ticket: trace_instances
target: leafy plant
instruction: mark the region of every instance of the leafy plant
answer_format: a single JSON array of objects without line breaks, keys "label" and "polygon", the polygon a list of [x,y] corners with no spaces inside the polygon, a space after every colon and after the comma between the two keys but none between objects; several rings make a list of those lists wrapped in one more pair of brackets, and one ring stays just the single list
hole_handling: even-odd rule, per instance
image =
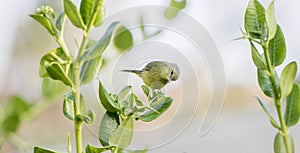
[{"label": "leafy plant", "polygon": [[7,104],[0,107],[0,146],[1,149],[2,143],[7,140],[21,152],[28,152],[29,146],[19,137],[17,133],[23,123],[31,121],[36,118],[39,114],[54,104],[55,100],[58,96],[60,94],[65,90],[63,83],[56,81],[48,79],[43,79],[42,86],[42,97],[40,97],[38,101],[32,102],[27,100],[23,97],[15,94],[11,96]]},{"label": "leafy plant", "polygon": [[[266,104],[261,98],[257,97],[259,103],[269,118],[272,126],[278,130],[278,132],[275,137],[274,144],[274,153],[294,153],[294,144],[293,139],[289,132],[289,128],[293,126],[298,122],[300,115],[300,94],[299,85],[294,81],[297,71],[297,65],[295,61],[289,63],[284,68],[279,76],[276,69],[279,66],[284,62],[286,55],[286,48],[285,39],[281,28],[276,21],[274,9],[274,1],[271,2],[266,10],[257,0],[250,0],[244,16],[244,24],[245,32],[243,32],[243,39],[248,39],[250,44],[252,58],[257,70],[258,82],[261,89],[266,96],[273,99],[279,120],[279,124],[274,118]],[[283,106],[285,102],[285,113],[283,113]],[[260,48],[256,47],[260,46]]]},{"label": "leafy plant", "polygon": [[[96,79],[102,63],[102,56],[108,45],[112,42],[121,52],[129,50],[133,45],[133,38],[131,32],[121,23],[117,21],[111,23],[101,38],[97,41],[89,39],[89,35],[92,29],[101,25],[105,13],[104,12],[103,0],[82,0],[78,9],[76,5],[70,0],[63,0],[64,7],[64,11],[57,16],[50,6],[40,6],[35,13],[30,15],[34,19],[42,25],[54,39],[59,46],[49,51],[40,59],[39,72],[40,77],[60,81],[65,87],[69,88],[69,92],[64,95],[63,108],[63,113],[66,117],[74,122],[74,128],[76,144],[76,153],[82,153],[82,124],[91,124],[96,119],[93,110],[86,108],[84,96],[81,92],[81,86],[89,83]],[[143,103],[132,91],[130,86],[125,87],[117,94],[109,93],[99,79],[99,98],[103,107],[106,111],[102,119],[99,129],[99,140],[103,147],[95,147],[88,144],[85,148],[85,153],[94,153],[103,152],[109,150],[112,152],[121,152],[129,146],[133,135],[134,121],[139,120],[146,122],[153,121],[165,112],[170,106],[172,102],[172,98],[166,96],[160,91],[155,91],[145,86],[141,86],[148,100],[148,103]],[[64,34],[65,24],[67,17],[75,28],[81,29],[82,33],[82,40],[75,55],[72,55],[64,41]],[[55,152],[50,150],[38,147],[34,147],[34,153],[49,152]],[[70,144],[70,140],[68,150],[71,152]]]}]

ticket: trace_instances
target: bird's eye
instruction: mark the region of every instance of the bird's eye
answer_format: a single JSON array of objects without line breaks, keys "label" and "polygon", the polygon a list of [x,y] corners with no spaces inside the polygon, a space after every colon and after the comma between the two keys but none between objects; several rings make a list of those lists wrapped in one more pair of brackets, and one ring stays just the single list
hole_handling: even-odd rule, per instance
[{"label": "bird's eye", "polygon": [[174,70],[171,71],[171,77],[174,73]]}]

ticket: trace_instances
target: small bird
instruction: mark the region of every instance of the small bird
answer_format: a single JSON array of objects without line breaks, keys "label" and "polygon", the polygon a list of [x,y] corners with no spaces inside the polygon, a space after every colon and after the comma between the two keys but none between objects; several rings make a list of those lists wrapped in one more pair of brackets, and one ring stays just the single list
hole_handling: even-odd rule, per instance
[{"label": "small bird", "polygon": [[176,81],[178,78],[180,73],[179,68],[176,64],[163,61],[153,61],[149,63],[141,70],[121,70],[124,72],[129,72],[134,73],[138,76],[142,78],[143,82],[152,89],[160,89],[164,87],[165,85],[171,81]]}]

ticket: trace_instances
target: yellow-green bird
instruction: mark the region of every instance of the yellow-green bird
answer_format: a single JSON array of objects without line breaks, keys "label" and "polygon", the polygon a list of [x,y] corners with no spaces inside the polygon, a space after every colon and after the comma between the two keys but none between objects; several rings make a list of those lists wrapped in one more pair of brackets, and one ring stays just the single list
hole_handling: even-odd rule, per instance
[{"label": "yellow-green bird", "polygon": [[176,64],[163,61],[154,61],[149,63],[141,70],[123,70],[121,71],[134,73],[138,76],[141,77],[144,83],[148,86],[153,89],[160,89],[164,87],[165,85],[171,81],[176,81],[178,78],[180,73],[179,68]]}]

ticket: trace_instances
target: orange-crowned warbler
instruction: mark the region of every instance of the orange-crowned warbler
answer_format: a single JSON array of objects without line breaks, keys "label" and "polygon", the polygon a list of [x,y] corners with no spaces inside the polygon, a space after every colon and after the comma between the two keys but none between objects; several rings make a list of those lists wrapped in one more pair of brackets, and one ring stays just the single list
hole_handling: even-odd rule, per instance
[{"label": "orange-crowned warbler", "polygon": [[154,61],[149,63],[141,70],[123,70],[121,71],[134,73],[138,76],[141,77],[144,83],[148,86],[153,89],[160,89],[164,87],[165,85],[171,81],[176,81],[178,78],[180,73],[179,69],[177,65],[173,63],[169,63],[164,61]]}]

